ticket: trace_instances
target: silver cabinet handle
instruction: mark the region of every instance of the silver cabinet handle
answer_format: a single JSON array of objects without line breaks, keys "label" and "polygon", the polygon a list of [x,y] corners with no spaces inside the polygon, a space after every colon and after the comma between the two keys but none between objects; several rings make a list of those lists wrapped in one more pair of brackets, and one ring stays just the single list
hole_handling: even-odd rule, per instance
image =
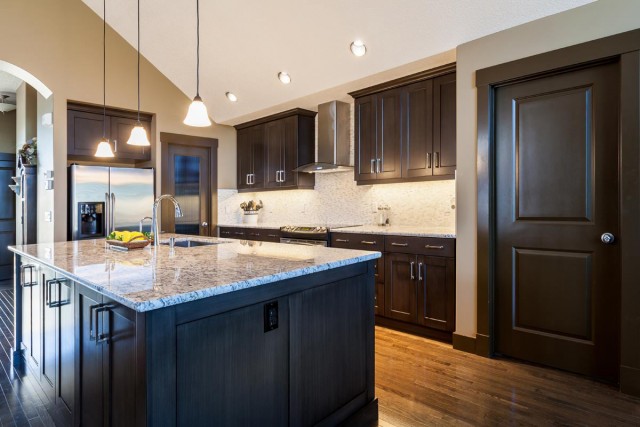
[{"label": "silver cabinet handle", "polygon": [[382,171],[382,163],[381,159],[377,159],[376,165],[377,173],[381,173]]},{"label": "silver cabinet handle", "polygon": [[51,308],[55,306],[51,299],[51,293],[52,283],[54,283],[57,281],[54,279],[50,279],[45,282],[45,305]]},{"label": "silver cabinet handle", "polygon": [[280,170],[279,170],[277,171],[276,172],[276,182],[279,183],[281,182],[280,177]]},{"label": "silver cabinet handle", "polygon": [[367,245],[374,245],[378,242],[374,241],[367,241],[363,240],[359,243]]},{"label": "silver cabinet handle", "polygon": [[[98,322],[98,315],[103,312],[107,313],[108,317],[106,324],[110,324],[110,320],[109,318],[111,311],[109,307],[105,305],[102,305],[94,310],[96,325],[96,345],[103,343],[109,343],[109,336],[110,330],[106,333],[100,330]],[[104,321],[101,323],[104,325]]]},{"label": "silver cabinet handle", "polygon": [[421,281],[423,280],[422,271],[423,265],[424,265],[421,261],[418,265],[418,280]]},{"label": "silver cabinet handle", "polygon": [[341,239],[337,238],[336,241],[337,242],[346,243],[350,241],[347,239]]},{"label": "silver cabinet handle", "polygon": [[392,242],[391,244],[392,246],[407,247],[408,245],[408,243],[400,243]]},{"label": "silver cabinet handle", "polygon": [[205,221],[203,222],[202,222],[201,226],[204,228],[208,227],[208,223]]},{"label": "silver cabinet handle", "polygon": [[432,163],[431,154],[429,151],[426,155],[427,167],[429,169],[433,168],[432,167]]},{"label": "silver cabinet handle", "polygon": [[283,184],[286,180],[286,172],[287,171],[283,170],[281,172],[281,182],[283,182]]},{"label": "silver cabinet handle", "polygon": [[374,171],[374,165],[376,161],[376,159],[371,159],[370,172],[372,174],[376,173]]},{"label": "silver cabinet handle", "polygon": [[414,262],[410,262],[410,272],[411,280],[415,280],[414,267],[415,263]]},{"label": "silver cabinet handle", "polygon": [[250,185],[250,174],[246,174],[246,185]]},{"label": "silver cabinet handle", "polygon": [[111,193],[111,205],[110,209],[111,217],[111,228],[112,226],[111,232],[115,231],[115,210],[116,198],[115,193]]},{"label": "silver cabinet handle", "polygon": [[444,249],[444,246],[427,245],[425,245],[425,248],[428,249],[435,249],[439,250]]},{"label": "silver cabinet handle", "polygon": [[[21,285],[23,288],[26,287],[31,287],[36,285],[37,283],[33,281],[33,268],[35,268],[35,265],[31,264],[24,264],[20,266],[21,272]],[[28,283],[26,281],[26,276],[25,272],[28,268],[30,272],[30,279]]]},{"label": "silver cabinet handle", "polygon": [[434,158],[435,168],[440,168],[440,154],[439,152],[435,152],[434,154]]},{"label": "silver cabinet handle", "polygon": [[102,306],[102,304],[97,304],[89,307],[89,340],[91,341],[95,341],[97,335],[96,330],[98,317],[96,313],[95,315],[95,310]]},{"label": "silver cabinet handle", "polygon": [[251,176],[251,185],[254,185],[255,183],[255,174],[252,173]]},{"label": "silver cabinet handle", "polygon": [[105,237],[107,237],[111,232],[110,208],[110,197],[109,193],[105,193],[105,225],[104,223],[105,229]]},{"label": "silver cabinet handle", "polygon": [[605,244],[613,244],[615,241],[615,237],[612,233],[608,232],[606,232],[601,235],[601,241]]}]

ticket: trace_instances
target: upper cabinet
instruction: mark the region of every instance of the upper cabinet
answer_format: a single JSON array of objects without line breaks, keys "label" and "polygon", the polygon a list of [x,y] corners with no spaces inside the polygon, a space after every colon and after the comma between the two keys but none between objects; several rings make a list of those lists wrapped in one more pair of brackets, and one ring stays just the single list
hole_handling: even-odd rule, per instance
[{"label": "upper cabinet", "polygon": [[237,184],[239,192],[287,189],[313,188],[315,181],[314,174],[293,172],[298,166],[313,162],[315,153],[315,112],[299,109],[294,109],[286,112],[256,120],[236,126],[237,132]]},{"label": "upper cabinet", "polygon": [[454,178],[456,166],[456,92],[455,65],[452,64],[352,93],[355,100],[355,180],[360,184],[368,184]]},{"label": "upper cabinet", "polygon": [[[129,138],[131,131],[137,122],[137,113],[109,108],[106,111],[106,118],[101,107],[79,104],[69,103],[67,113],[67,137],[68,141],[67,152],[68,158],[72,160],[86,160],[94,157],[98,143],[103,138],[103,125],[105,135],[115,148],[113,161],[133,163],[150,160],[151,156],[150,147],[129,146],[126,142]],[[151,134],[151,116],[147,114],[140,114],[140,122],[145,128],[150,141],[154,140]]]}]

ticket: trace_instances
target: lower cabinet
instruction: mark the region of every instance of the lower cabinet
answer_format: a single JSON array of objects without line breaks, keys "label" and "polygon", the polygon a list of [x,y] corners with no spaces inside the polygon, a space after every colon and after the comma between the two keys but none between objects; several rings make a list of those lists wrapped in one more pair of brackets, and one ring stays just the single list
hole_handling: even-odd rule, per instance
[{"label": "lower cabinet", "polygon": [[280,231],[277,229],[272,229],[248,227],[219,227],[219,237],[246,240],[273,242],[279,243],[280,239]]},{"label": "lower cabinet", "polygon": [[145,416],[136,412],[137,363],[136,344],[136,313],[131,310],[91,289],[75,283],[78,321],[76,325],[76,332],[78,339],[75,356],[79,362],[76,386],[76,394],[78,402],[75,413],[75,425],[100,425],[131,426],[136,425],[137,416]]}]

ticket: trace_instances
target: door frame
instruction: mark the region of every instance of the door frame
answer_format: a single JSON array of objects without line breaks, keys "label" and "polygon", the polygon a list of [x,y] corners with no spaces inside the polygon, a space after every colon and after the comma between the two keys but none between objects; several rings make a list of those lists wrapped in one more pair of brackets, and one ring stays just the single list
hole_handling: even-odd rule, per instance
[{"label": "door frame", "polygon": [[209,223],[209,236],[213,236],[217,227],[218,218],[217,203],[217,158],[218,140],[219,139],[162,132],[160,132],[161,150],[161,174],[160,178],[161,188],[161,194],[166,194],[168,190],[168,180],[164,178],[169,168],[169,145],[179,145],[189,147],[209,148],[211,153],[209,166],[210,174],[209,178],[210,194],[210,203],[211,209]]},{"label": "door frame", "polygon": [[490,357],[494,354],[495,344],[494,316],[495,312],[496,223],[495,104],[495,90],[499,86],[590,66],[605,61],[619,60],[620,69],[619,173],[620,227],[621,280],[620,331],[620,391],[640,396],[640,343],[637,339],[637,332],[640,328],[640,318],[637,314],[637,308],[640,304],[640,274],[635,264],[640,253],[640,200],[640,90],[640,29],[623,33],[502,64],[476,71],[477,105],[477,330],[475,344],[475,354]]}]

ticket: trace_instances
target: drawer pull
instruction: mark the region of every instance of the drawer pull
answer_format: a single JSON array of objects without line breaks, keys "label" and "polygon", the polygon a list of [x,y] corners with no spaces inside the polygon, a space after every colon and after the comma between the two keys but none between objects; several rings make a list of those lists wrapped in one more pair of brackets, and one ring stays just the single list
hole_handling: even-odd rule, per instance
[{"label": "drawer pull", "polygon": [[444,246],[427,245],[425,245],[425,248],[428,249],[435,249],[439,250],[444,249]]},{"label": "drawer pull", "polygon": [[408,245],[408,243],[400,243],[392,242],[391,245],[394,246],[403,247],[407,247]]},{"label": "drawer pull", "polygon": [[236,232],[233,234],[238,235],[244,235],[244,232]]},{"label": "drawer pull", "polygon": [[377,242],[375,241],[366,241],[364,240],[360,242],[361,244],[370,245],[376,245]]},{"label": "drawer pull", "polygon": [[268,234],[268,237],[278,238],[280,236],[273,234]]},{"label": "drawer pull", "polygon": [[259,237],[261,235],[258,233],[251,233],[248,235],[253,236]]},{"label": "drawer pull", "polygon": [[336,242],[347,243],[350,241],[347,239],[338,239],[340,238],[336,239]]}]

